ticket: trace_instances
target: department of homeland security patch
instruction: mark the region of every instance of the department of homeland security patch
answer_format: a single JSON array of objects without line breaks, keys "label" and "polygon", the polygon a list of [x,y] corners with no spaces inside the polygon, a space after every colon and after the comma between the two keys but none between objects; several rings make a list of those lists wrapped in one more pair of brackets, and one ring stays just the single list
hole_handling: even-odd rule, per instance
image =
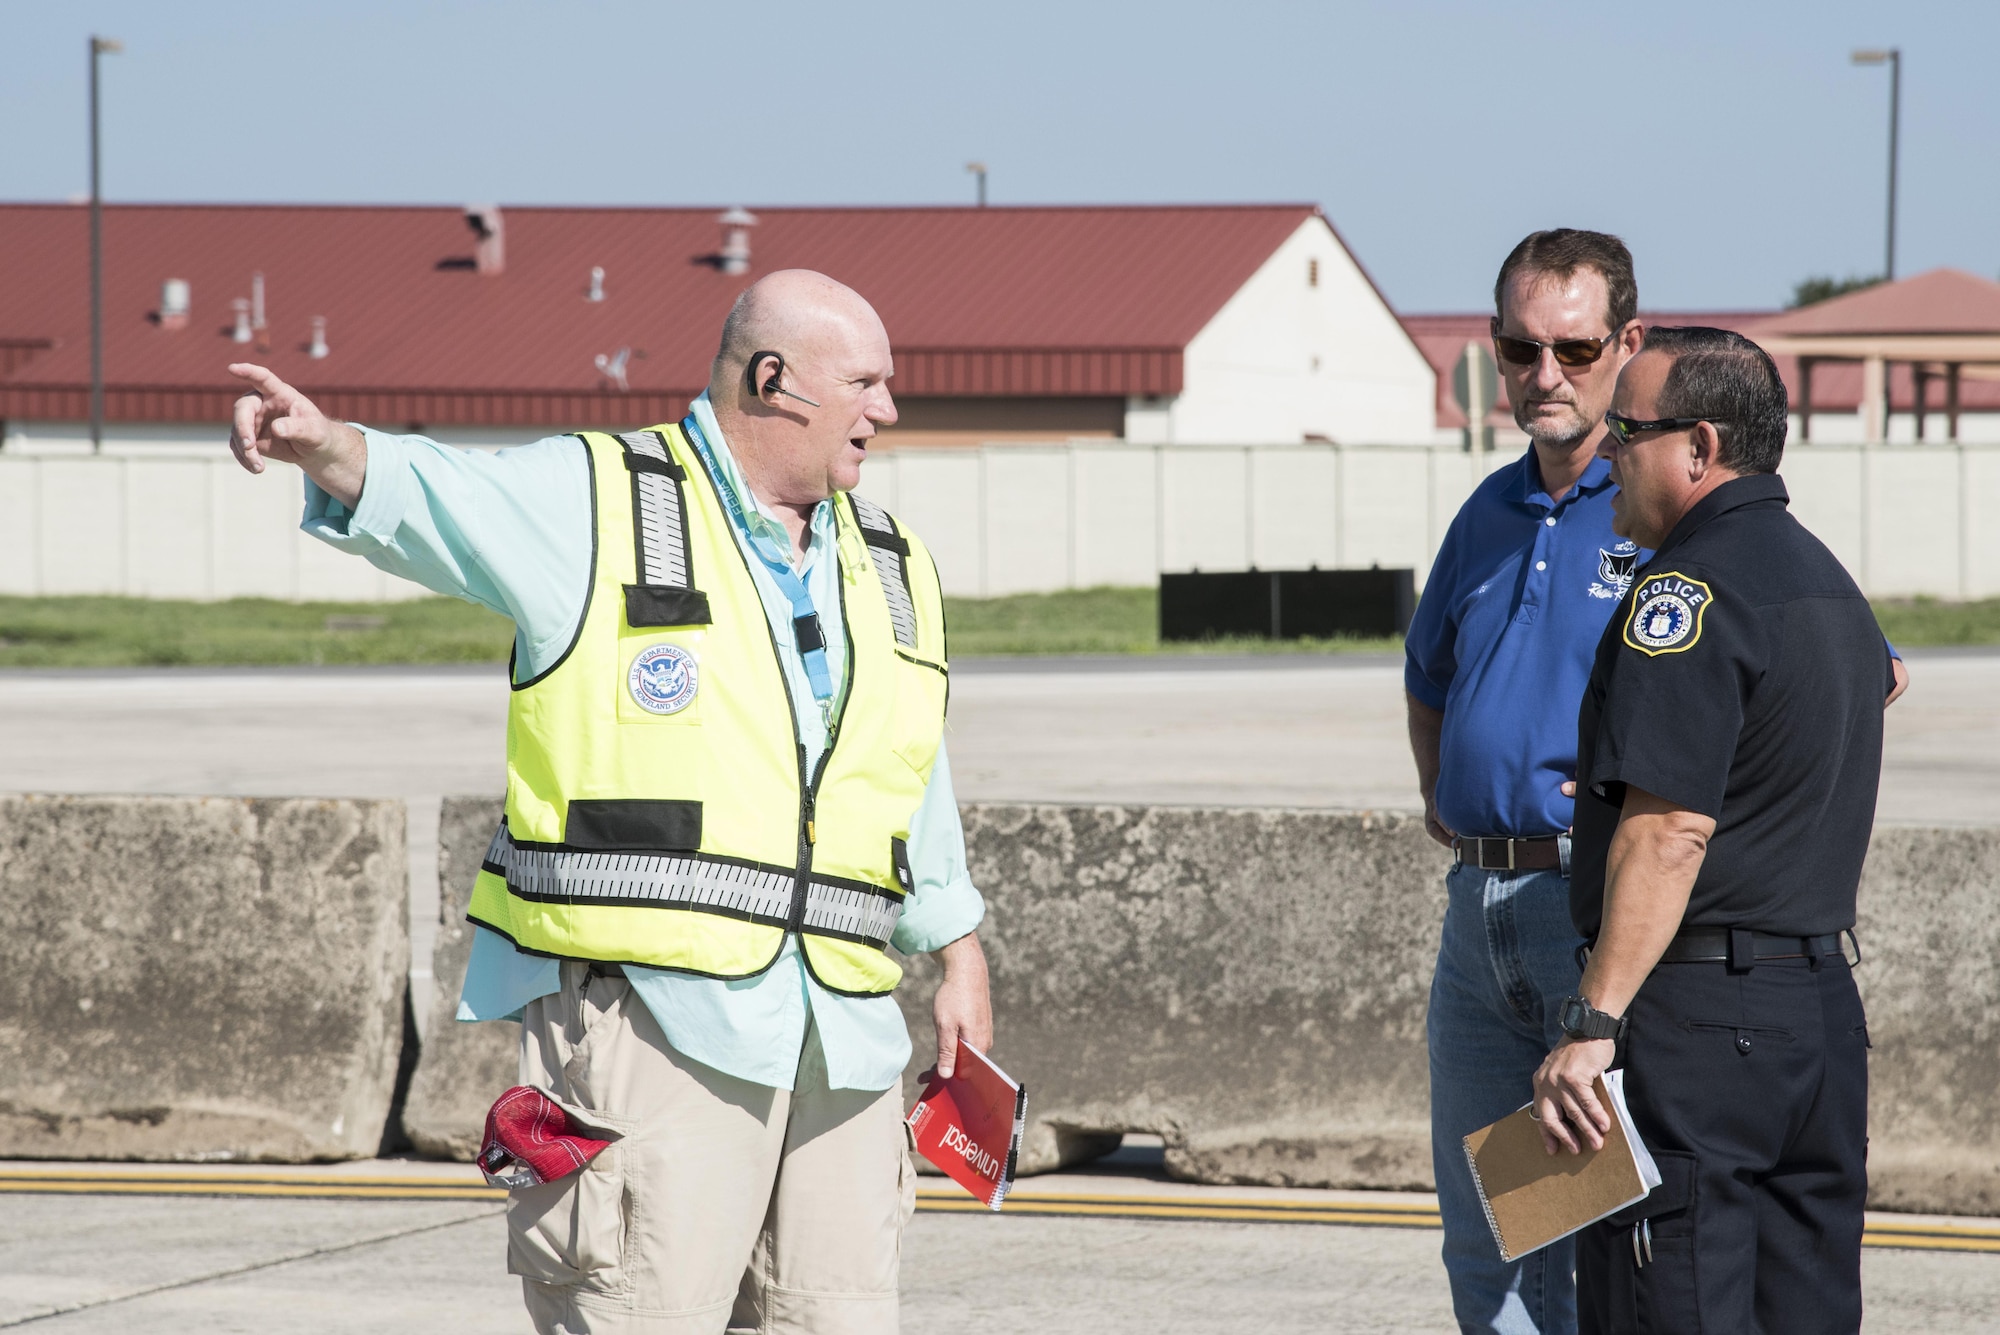
[{"label": "department of homeland security patch", "polygon": [[1622,635],[1628,645],[1652,657],[1691,649],[1700,637],[1703,615],[1714,597],[1708,585],[1673,571],[1647,577],[1633,593],[1633,610]]},{"label": "department of homeland security patch", "polygon": [[647,712],[663,715],[677,713],[693,702],[698,688],[698,669],[696,660],[690,652],[673,644],[655,644],[641,651],[633,661],[628,674],[628,689],[635,702]]}]

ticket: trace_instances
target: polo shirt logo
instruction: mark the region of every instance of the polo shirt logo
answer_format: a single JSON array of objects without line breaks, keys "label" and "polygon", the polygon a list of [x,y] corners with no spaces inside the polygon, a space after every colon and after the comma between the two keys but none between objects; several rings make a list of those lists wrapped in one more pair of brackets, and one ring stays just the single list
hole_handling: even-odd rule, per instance
[{"label": "polo shirt logo", "polygon": [[1650,577],[1636,589],[1633,610],[1625,626],[1623,637],[1625,644],[1651,657],[1685,651],[1699,641],[1704,613],[1713,598],[1709,585],[1676,572],[1668,572]]},{"label": "polo shirt logo", "polygon": [[1600,558],[1597,570],[1598,578],[1588,587],[1591,597],[1610,600],[1621,599],[1629,589],[1635,572],[1638,552],[1637,545],[1629,540],[1617,544],[1611,549],[1600,548]]}]

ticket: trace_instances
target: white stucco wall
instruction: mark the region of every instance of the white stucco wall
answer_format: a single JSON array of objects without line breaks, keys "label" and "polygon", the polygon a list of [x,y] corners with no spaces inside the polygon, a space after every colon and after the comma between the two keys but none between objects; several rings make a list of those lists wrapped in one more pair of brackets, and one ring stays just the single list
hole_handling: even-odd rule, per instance
[{"label": "white stucco wall", "polygon": [[[926,538],[948,593],[975,596],[1093,586],[1152,584],[1160,571],[1411,566],[1421,587],[1447,527],[1483,470],[1509,466],[1519,452],[1375,445],[1144,446],[1097,440],[1066,445],[904,449],[869,455],[860,489]],[[300,533],[301,488],[293,469],[251,477],[219,450],[203,458],[0,454],[0,595],[112,594],[201,599],[253,596],[370,601],[421,596],[424,591]],[[1871,596],[2000,597],[2000,446],[1805,447],[1788,452],[1783,471],[1798,519],[1822,538]]]},{"label": "white stucco wall", "polygon": [[[1172,399],[1129,404],[1125,438],[1143,444],[1297,443],[1314,438],[1354,444],[1431,444],[1435,435],[1433,371],[1325,221],[1317,216],[1300,225],[1190,342],[1184,354],[1183,392]],[[1318,281],[1311,285],[1308,272],[1316,259]]]}]

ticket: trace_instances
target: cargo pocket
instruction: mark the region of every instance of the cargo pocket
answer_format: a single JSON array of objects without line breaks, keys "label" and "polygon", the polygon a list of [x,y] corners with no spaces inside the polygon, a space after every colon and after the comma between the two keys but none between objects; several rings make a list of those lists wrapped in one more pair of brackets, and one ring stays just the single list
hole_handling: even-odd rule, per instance
[{"label": "cargo pocket", "polygon": [[901,1206],[899,1224],[899,1230],[907,1225],[915,1213],[917,1200],[916,1191],[918,1174],[914,1162],[915,1139],[913,1129],[905,1122],[902,1128],[902,1152],[899,1159],[899,1173],[898,1184]]},{"label": "cargo pocket", "polygon": [[566,1286],[588,1283],[599,1290],[616,1287],[627,1232],[629,1211],[623,1138],[631,1122],[556,1099],[576,1128],[610,1138],[612,1142],[579,1171],[542,1185],[511,1190],[507,1208],[509,1240],[508,1270],[512,1274],[544,1284]]},{"label": "cargo pocket", "polygon": [[1702,1330],[1697,1290],[1696,1225],[1699,1213],[1695,1155],[1688,1153],[1655,1150],[1653,1155],[1663,1181],[1644,1199],[1607,1217],[1603,1225],[1610,1230],[1610,1297],[1613,1312],[1629,1312],[1631,1329],[1654,1335],[1691,1335]]}]

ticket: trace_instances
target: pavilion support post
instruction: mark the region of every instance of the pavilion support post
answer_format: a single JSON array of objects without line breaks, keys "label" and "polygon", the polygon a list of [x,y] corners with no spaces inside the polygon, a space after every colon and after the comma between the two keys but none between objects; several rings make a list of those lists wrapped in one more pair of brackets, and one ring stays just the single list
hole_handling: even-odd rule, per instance
[{"label": "pavilion support post", "polygon": [[1860,407],[1863,443],[1878,444],[1885,440],[1886,376],[1886,362],[1880,355],[1866,357],[1863,361],[1862,389]]},{"label": "pavilion support post", "polygon": [[1961,363],[1953,362],[1946,365],[1945,376],[1945,408],[1947,424],[1947,440],[1956,444],[1959,438],[1959,427]]},{"label": "pavilion support post", "polygon": [[1914,439],[1917,444],[1924,443],[1927,414],[1927,388],[1929,377],[1928,363],[1912,363],[1914,422]]},{"label": "pavilion support post", "polygon": [[1811,357],[1801,356],[1797,359],[1799,387],[1799,397],[1798,408],[1800,424],[1800,443],[1811,443],[1812,397],[1812,378],[1815,362]]}]

